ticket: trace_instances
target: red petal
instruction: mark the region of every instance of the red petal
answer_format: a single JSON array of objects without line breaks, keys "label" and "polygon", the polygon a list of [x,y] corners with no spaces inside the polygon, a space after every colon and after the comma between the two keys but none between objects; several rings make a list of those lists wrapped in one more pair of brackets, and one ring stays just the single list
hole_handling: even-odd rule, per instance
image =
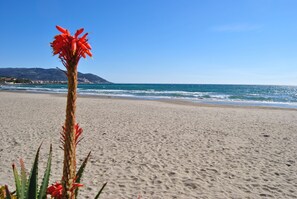
[{"label": "red petal", "polygon": [[89,55],[91,57],[92,57],[92,53],[88,50],[87,49],[86,54]]},{"label": "red petal", "polygon": [[61,32],[65,34],[67,34],[67,30],[57,25],[56,28]]},{"label": "red petal", "polygon": [[77,30],[75,34],[75,38],[76,38],[85,30],[82,28],[78,30]]},{"label": "red petal", "polygon": [[71,49],[73,53],[74,55],[76,51],[76,41],[77,40],[73,39],[71,45]]},{"label": "red petal", "polygon": [[85,45],[88,49],[91,49],[91,45],[90,44],[86,42]]},{"label": "red petal", "polygon": [[88,34],[89,33],[86,33],[79,39],[80,41],[86,39],[86,38]]}]

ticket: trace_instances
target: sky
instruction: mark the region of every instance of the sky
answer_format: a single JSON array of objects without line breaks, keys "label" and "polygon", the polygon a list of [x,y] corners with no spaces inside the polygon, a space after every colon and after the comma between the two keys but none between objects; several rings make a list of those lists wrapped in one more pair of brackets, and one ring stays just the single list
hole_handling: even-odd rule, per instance
[{"label": "sky", "polygon": [[52,56],[52,50],[49,44],[59,32],[55,29],[55,25],[59,25],[70,30],[71,34],[82,27],[89,33],[89,41],[92,46],[93,57],[81,60],[79,66],[79,72],[96,74],[112,82],[119,83],[181,83],[204,84],[262,84],[285,85],[297,85],[297,0],[291,0],[126,0],[87,0],[83,1],[69,0],[28,0],[24,1],[14,0],[7,1],[3,0],[0,3],[0,23],[1,27],[0,36],[0,68],[8,67],[47,68],[64,67],[56,56]]}]

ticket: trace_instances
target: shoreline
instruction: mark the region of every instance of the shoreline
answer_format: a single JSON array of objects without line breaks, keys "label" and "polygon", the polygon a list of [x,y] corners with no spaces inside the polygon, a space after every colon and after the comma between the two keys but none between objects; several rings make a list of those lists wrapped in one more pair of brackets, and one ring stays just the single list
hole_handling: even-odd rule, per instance
[{"label": "shoreline", "polygon": [[[86,94],[79,94],[78,92],[78,97],[80,98],[109,99],[122,100],[143,101],[153,101],[166,103],[180,105],[195,106],[202,107],[206,107],[227,108],[233,108],[254,109],[261,109],[282,110],[286,110],[297,111],[297,108],[285,107],[268,106],[262,105],[264,106],[258,105],[249,105],[245,103],[238,103],[234,104],[214,102],[214,103],[210,102],[198,101],[194,101],[178,99],[150,99],[131,97],[109,96],[98,95]],[[0,90],[0,93],[6,92],[9,93],[24,93],[35,94],[50,95],[62,97],[66,97],[67,93],[56,93],[38,92],[28,91],[20,90],[22,91],[6,90]]]}]

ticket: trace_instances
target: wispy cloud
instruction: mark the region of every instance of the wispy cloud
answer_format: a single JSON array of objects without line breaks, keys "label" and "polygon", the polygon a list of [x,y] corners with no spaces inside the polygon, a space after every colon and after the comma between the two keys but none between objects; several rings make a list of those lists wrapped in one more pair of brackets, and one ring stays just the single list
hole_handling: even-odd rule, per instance
[{"label": "wispy cloud", "polygon": [[229,25],[224,25],[214,26],[210,29],[213,31],[218,32],[241,32],[254,31],[262,29],[260,25],[248,24],[227,24]]}]

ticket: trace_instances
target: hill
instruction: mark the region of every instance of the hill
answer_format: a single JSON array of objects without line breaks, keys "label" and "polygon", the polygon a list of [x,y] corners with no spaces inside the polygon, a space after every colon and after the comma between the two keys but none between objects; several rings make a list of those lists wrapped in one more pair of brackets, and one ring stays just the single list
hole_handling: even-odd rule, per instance
[{"label": "hill", "polygon": [[[10,77],[20,79],[25,79],[30,80],[34,83],[65,83],[67,82],[67,78],[65,74],[62,70],[58,69],[50,68],[52,69],[34,68],[0,68],[0,77]],[[96,75],[90,73],[86,73],[86,74],[78,72],[78,82],[81,83],[99,84],[102,83],[110,83],[110,82]]]}]

